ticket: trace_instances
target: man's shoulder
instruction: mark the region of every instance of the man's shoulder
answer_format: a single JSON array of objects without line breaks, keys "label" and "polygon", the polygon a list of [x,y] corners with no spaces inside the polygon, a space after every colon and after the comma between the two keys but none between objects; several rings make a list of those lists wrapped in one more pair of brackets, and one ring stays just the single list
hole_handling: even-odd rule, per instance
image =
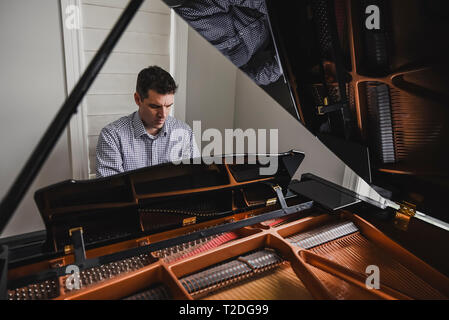
[{"label": "man's shoulder", "polygon": [[189,132],[192,131],[191,127],[187,124],[181,120],[175,118],[171,116],[167,116],[167,121],[170,127],[170,130],[181,129],[183,129],[189,131]]},{"label": "man's shoulder", "polygon": [[105,126],[102,130],[102,132],[105,132],[119,134],[124,131],[128,131],[134,115],[134,113],[131,114],[126,116],[124,116],[112,122]]}]

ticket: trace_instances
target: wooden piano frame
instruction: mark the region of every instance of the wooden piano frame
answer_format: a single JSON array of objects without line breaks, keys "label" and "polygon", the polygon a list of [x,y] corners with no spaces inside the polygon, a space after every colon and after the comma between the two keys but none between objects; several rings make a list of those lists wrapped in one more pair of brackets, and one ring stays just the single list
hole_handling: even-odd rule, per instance
[{"label": "wooden piano frame", "polygon": [[[55,300],[120,299],[131,295],[150,287],[155,284],[164,284],[170,292],[174,299],[192,300],[193,298],[180,283],[180,278],[254,250],[268,248],[276,250],[289,264],[298,278],[302,282],[312,298],[317,299],[335,299],[340,298],[329,284],[328,280],[319,277],[311,268],[317,268],[347,284],[347,294],[351,295],[351,290],[365,293],[359,298],[370,299],[410,299],[414,298],[387,286],[381,285],[380,290],[371,290],[366,287],[365,282],[367,275],[348,268],[334,261],[325,258],[310,251],[297,247],[286,241],[286,237],[306,231],[336,220],[350,220],[357,226],[361,234],[372,243],[404,266],[418,277],[449,298],[449,279],[390,239],[372,225],[357,215],[347,211],[343,210],[333,217],[321,209],[314,208],[309,211],[293,214],[295,221],[276,227],[272,227],[262,224],[250,226],[236,230],[240,238],[211,250],[172,264],[165,263],[162,259],[155,259],[155,262],[138,270],[122,274],[110,279],[105,280],[71,292],[63,290],[66,277],[60,277],[60,296]],[[87,252],[88,257],[114,252],[143,242],[146,243],[160,240],[174,235],[174,232],[167,232],[145,238],[93,250]],[[56,261],[49,261],[50,264],[56,262],[66,265],[73,263],[73,255],[69,255]],[[207,226],[206,225],[190,226],[176,232],[184,233]],[[10,271],[10,277],[26,271],[22,268]],[[29,272],[39,265],[29,266],[25,270]],[[256,213],[251,212],[243,215],[250,216]],[[206,224],[214,224],[219,221],[214,221]],[[237,219],[242,217],[235,216],[231,219]],[[295,299],[302,297],[291,297]]]}]

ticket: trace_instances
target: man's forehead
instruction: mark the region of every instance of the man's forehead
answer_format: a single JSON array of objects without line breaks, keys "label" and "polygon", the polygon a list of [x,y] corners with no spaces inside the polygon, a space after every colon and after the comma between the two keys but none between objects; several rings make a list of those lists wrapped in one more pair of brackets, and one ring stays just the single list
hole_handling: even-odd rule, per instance
[{"label": "man's forehead", "polygon": [[163,106],[169,106],[173,104],[174,100],[174,94],[170,93],[171,94],[160,94],[154,90],[150,89],[148,92],[148,98],[146,99],[148,103],[155,104]]}]

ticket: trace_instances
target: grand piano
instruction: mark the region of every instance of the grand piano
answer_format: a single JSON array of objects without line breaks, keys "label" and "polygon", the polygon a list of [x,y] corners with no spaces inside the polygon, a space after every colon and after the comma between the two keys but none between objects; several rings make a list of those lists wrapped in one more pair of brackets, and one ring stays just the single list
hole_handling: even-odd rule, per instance
[{"label": "grand piano", "polygon": [[[338,185],[311,174],[306,174],[296,181],[294,175],[306,155],[298,150],[269,156],[279,163],[277,173],[268,176],[260,174],[264,165],[254,162],[258,155],[232,155],[201,160],[198,164],[164,164],[91,181],[66,181],[37,190],[35,200],[46,226],[46,234],[30,234],[1,240],[0,257],[0,294],[3,299],[30,300],[125,299],[129,300],[180,299],[365,299],[370,300],[449,299],[449,228],[445,197],[449,188],[448,108],[449,66],[446,58],[449,44],[438,39],[449,30],[449,21],[439,8],[443,1],[323,0],[296,1],[287,5],[275,0],[267,0],[261,17],[270,32],[261,49],[273,53],[282,73],[279,78],[260,86],[357,173],[352,184]],[[143,1],[132,0],[127,8],[35,151],[48,150],[74,111],[123,31]],[[2,203],[0,213],[3,228],[38,167],[33,156]],[[165,1],[183,17],[184,8],[193,8],[190,1]],[[361,183],[370,186],[370,193],[362,192]],[[259,63],[261,57],[255,57],[251,64]],[[203,1],[211,6],[215,1]]]}]

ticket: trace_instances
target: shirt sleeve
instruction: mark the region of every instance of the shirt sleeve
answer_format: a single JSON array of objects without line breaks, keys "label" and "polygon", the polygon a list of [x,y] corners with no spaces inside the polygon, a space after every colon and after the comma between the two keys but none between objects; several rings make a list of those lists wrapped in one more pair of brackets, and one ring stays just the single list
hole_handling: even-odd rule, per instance
[{"label": "shirt sleeve", "polygon": [[277,81],[281,77],[282,73],[280,66],[275,56],[273,58],[260,65],[256,65],[254,66],[250,64],[245,65],[242,70],[259,85],[268,85]]},{"label": "shirt sleeve", "polygon": [[99,178],[114,175],[119,173],[124,172],[123,166],[123,162],[121,152],[119,147],[119,143],[112,132],[106,128],[103,128],[100,134],[97,145],[96,150],[96,177]]},{"label": "shirt sleeve", "polygon": [[231,7],[234,6],[256,10],[263,14],[267,14],[267,12],[265,0],[194,0],[190,1],[186,1],[182,6],[174,8],[175,12],[179,14],[182,18],[199,26],[201,25],[201,21],[197,20],[209,17],[217,16],[223,19],[222,14],[229,14]]},{"label": "shirt sleeve", "polygon": [[[263,14],[267,14],[267,12],[265,0],[228,0],[231,5],[237,6],[244,7],[257,10]],[[219,1],[222,2],[224,1]]]}]

